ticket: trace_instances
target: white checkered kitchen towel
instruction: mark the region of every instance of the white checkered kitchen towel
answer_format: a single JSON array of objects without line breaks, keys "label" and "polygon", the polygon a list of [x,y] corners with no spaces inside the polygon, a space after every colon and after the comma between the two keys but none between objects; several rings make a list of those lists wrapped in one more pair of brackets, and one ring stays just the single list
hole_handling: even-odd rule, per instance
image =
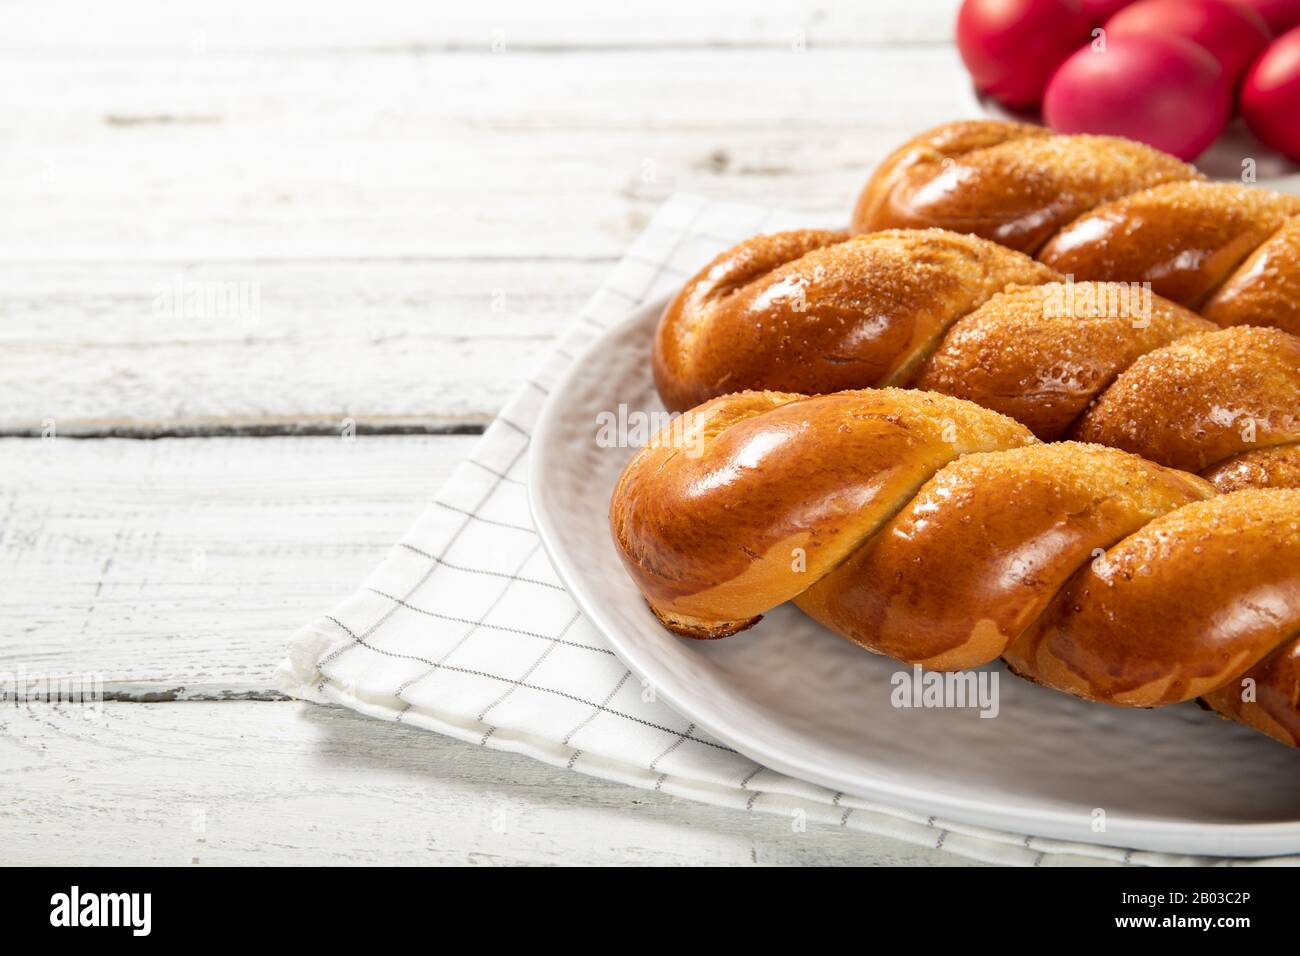
[{"label": "white checkered kitchen towel", "polygon": [[716,253],[755,232],[828,223],[825,218],[678,196],[664,206],[593,297],[538,374],[520,389],[418,521],[354,595],[296,635],[280,671],[281,685],[296,697],[346,706],[371,717],[399,721],[614,781],[742,810],[789,814],[801,808],[809,820],[937,847],[986,862],[1033,865],[1095,863],[1185,864],[1227,862],[1062,842],[974,827],[872,803],[773,772],[719,743],[663,703],[642,700],[641,685],[560,585],[532,527],[525,489],[529,435],[548,390],[584,346],[642,302],[672,291]]}]

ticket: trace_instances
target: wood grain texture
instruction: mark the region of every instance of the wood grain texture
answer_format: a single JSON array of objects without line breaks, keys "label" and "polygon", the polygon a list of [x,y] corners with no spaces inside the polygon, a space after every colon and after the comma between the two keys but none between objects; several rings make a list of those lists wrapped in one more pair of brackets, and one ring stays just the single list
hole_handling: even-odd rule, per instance
[{"label": "wood grain texture", "polygon": [[31,677],[99,672],[109,693],[135,699],[222,697],[273,692],[271,674],[293,632],[350,594],[410,526],[437,488],[475,443],[474,437],[362,436],[350,442],[335,438],[239,438],[132,440],[0,440],[0,580],[0,658],[6,671],[21,668]]},{"label": "wood grain texture", "polygon": [[[467,6],[429,7],[400,0],[374,0],[362,6],[343,0],[283,0],[272,5],[254,0],[231,0],[219,6],[195,9],[158,0],[124,0],[114,5],[112,49],[131,54],[195,47],[216,51],[329,52],[391,48],[402,51],[461,51],[487,48],[498,35],[514,45],[557,52],[585,49],[681,47],[744,48],[788,44],[797,32],[816,45],[935,43],[948,40],[955,15],[952,0],[878,0],[872,3],[796,2],[789,0],[720,0],[679,10],[658,0],[624,0],[616,5],[595,0],[482,0]],[[85,29],[101,10],[93,0],[48,0],[38,11],[17,9],[8,13],[1,50],[24,52],[51,47],[96,53],[104,48],[103,33]]]},{"label": "wood grain texture", "polygon": [[515,755],[484,749],[422,731],[363,718],[343,710],[296,703],[229,703],[104,704],[98,713],[76,707],[39,704],[0,708],[0,770],[6,781],[0,812],[0,840],[8,864],[130,865],[323,864],[621,864],[676,865],[894,864],[961,865],[969,862],[940,851],[817,824],[797,833],[789,817],[717,808],[598,780]]},{"label": "wood grain texture", "polygon": [[682,51],[607,53],[354,54],[304,57],[171,53],[96,61],[92,82],[66,82],[80,68],[74,54],[0,60],[0,81],[13,91],[2,113],[9,128],[23,130],[0,156],[11,209],[0,242],[0,258],[12,260],[134,258],[182,259],[618,256],[659,201],[679,189],[805,208],[847,209],[872,166],[917,127],[950,118],[967,106],[962,67],[949,47],[744,52]]},{"label": "wood grain texture", "polygon": [[[276,422],[336,433],[344,417],[373,428],[484,424],[545,357],[558,330],[568,325],[610,266],[604,262],[315,262],[167,263],[135,262],[41,263],[0,271],[0,390],[0,434],[39,434],[51,421],[59,434],[101,434],[114,427],[123,432],[190,425],[226,430]],[[219,297],[208,293],[242,283],[245,293]]]},{"label": "wood grain texture", "polygon": [[[736,813],[603,782],[512,755],[314,705],[238,702],[239,696],[276,697],[269,677],[291,631],[350,592],[408,526],[426,498],[472,448],[475,437],[328,438],[0,441],[6,468],[0,488],[0,661],[30,678],[99,672],[110,701],[95,718],[74,707],[40,704],[0,707],[0,771],[8,782],[0,808],[0,838],[12,863],[69,864],[637,863],[730,865],[796,863],[962,864],[957,857],[883,838],[816,827],[796,833],[785,818]],[[208,832],[191,829],[201,812]]]},{"label": "wood grain texture", "polygon": [[[497,6],[508,38],[501,52],[468,42],[473,30],[497,30],[487,13],[435,25],[412,8],[388,26],[377,16],[364,29],[343,12],[296,21],[248,3],[229,21],[196,17],[208,45],[188,43],[187,18],[140,1],[127,7],[111,41],[93,49],[49,43],[57,27],[25,19],[1,41],[13,54],[0,59],[0,84],[12,92],[0,109],[0,181],[5,183],[6,223],[0,230],[0,303],[9,313],[0,353],[0,434],[31,434],[49,417],[82,433],[121,432],[130,422],[227,425],[299,419],[319,423],[340,414],[428,426],[487,420],[666,197],[676,190],[811,210],[847,209],[871,165],[919,126],[949,118],[967,108],[964,73],[948,45],[880,42],[946,36],[952,4],[901,4],[885,17],[846,7],[729,9],[706,22],[634,12],[586,16],[518,3]],[[256,286],[258,316],[158,314],[154,290],[180,282]],[[776,42],[791,15],[836,41],[802,48]],[[732,37],[739,47],[679,44],[691,31]],[[85,4],[58,6],[50,23],[97,17]],[[571,28],[582,38],[572,49],[547,46]],[[491,312],[502,296],[511,312]]]},{"label": "wood grain texture", "polygon": [[[879,4],[730,0],[676,15],[661,4],[496,0],[444,9],[398,0],[173,5],[161,0],[57,0],[7,12],[0,42],[0,196],[0,436],[56,433],[55,440],[0,439],[0,667],[36,675],[99,672],[112,699],[163,703],[109,703],[98,720],[48,705],[0,709],[0,839],[10,863],[770,863],[961,862],[947,854],[831,829],[792,833],[788,821],[681,802],[328,708],[233,699],[271,695],[269,676],[290,632],[350,592],[406,528],[475,439],[365,433],[481,428],[515,388],[664,198],[678,189],[801,209],[846,209],[871,164],[905,137],[966,107],[964,76],[948,43],[956,0],[909,0]],[[256,314],[157,308],[159,290],[179,280],[184,287],[257,289]],[[357,422],[357,442],[335,438],[346,417]],[[108,435],[192,436],[128,442]],[[253,438],[271,432],[329,437]]]}]

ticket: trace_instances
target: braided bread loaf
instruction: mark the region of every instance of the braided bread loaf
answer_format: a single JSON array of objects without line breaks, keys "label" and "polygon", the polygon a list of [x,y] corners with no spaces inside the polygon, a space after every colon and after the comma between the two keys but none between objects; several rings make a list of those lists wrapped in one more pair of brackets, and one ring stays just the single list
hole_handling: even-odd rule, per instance
[{"label": "braided bread loaf", "polygon": [[1071,442],[1042,445],[1024,425],[972,403],[930,392],[886,388],[809,397],[780,392],[743,392],[714,399],[692,410],[636,455],[619,479],[611,502],[611,526],[623,562],[660,620],[675,632],[697,638],[723,637],[754,624],[762,613],[788,600],[839,634],[873,651],[933,668],[960,669],[1003,657],[1015,673],[1091,700],[1148,707],[1202,696],[1215,710],[1296,747],[1300,740],[1300,489],[1252,489],[1219,495],[1210,482],[1115,449]]},{"label": "braided bread loaf", "polygon": [[1093,282],[1068,283],[1046,266],[989,240],[935,230],[893,230],[852,237],[839,232],[804,230],[751,239],[722,254],[687,284],[662,316],[654,339],[653,366],[658,391],[669,408],[678,412],[737,389],[764,389],[812,394],[881,386],[912,386],[964,398],[1016,418],[1043,440],[1070,438],[1120,447],[1167,466],[1199,472],[1209,470],[1220,485],[1300,483],[1300,339],[1278,329],[1245,326],[1222,329],[1186,309],[1134,286]]},{"label": "braided bread loaf", "polygon": [[1155,149],[1116,137],[1053,134],[1037,126],[993,120],[950,123],[921,134],[893,153],[867,182],[851,218],[855,233],[885,229],[939,227],[978,235],[1035,256],[1043,263],[1078,280],[1149,281],[1155,293],[1195,309],[1220,325],[1252,324],[1280,327],[1300,335],[1300,198],[1232,184],[1207,182],[1193,167]]},{"label": "braided bread loaf", "polygon": [[612,496],[611,523],[622,559],[661,622],[696,639],[732,635],[787,599],[841,635],[875,652],[931,668],[962,669],[1002,657],[1017,674],[1088,699],[1147,707],[1199,697],[1213,710],[1300,747],[1300,338],[1300,245],[1300,199],[1205,181],[1192,167],[1147,147],[1110,137],[1058,136],[1020,123],[978,122],[943,126],[906,144],[868,182],[853,216],[853,231],[799,230],[751,239],[723,253],[686,284],[659,321],[652,354],[656,385],[668,408],[687,414],[628,464]]}]

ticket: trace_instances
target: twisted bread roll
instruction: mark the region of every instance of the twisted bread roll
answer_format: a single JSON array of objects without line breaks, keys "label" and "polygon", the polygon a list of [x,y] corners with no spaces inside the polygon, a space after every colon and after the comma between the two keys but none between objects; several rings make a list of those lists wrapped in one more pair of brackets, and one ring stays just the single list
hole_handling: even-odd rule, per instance
[{"label": "twisted bread roll", "polygon": [[949,123],[920,135],[892,154],[868,181],[853,212],[852,227],[858,233],[898,227],[939,227],[978,235],[1032,255],[1060,272],[1085,280],[1150,282],[1156,293],[1198,310],[1220,325],[1274,325],[1300,335],[1300,197],[1205,180],[1194,168],[1152,148],[1116,137],[1053,134],[1039,127],[993,120]]},{"label": "twisted bread roll", "polygon": [[1300,737],[1300,490],[1252,489],[1218,496],[1209,482],[1114,449],[1077,443],[1039,444],[1028,428],[994,412],[941,394],[889,388],[810,397],[779,392],[745,392],[714,399],[694,409],[633,458],[618,481],[611,504],[610,523],[623,561],[660,621],[675,632],[697,638],[722,637],[752,625],[767,610],[791,599],[819,622],[872,651],[933,668],[965,668],[1003,657],[1017,674],[1088,699],[1146,707],[1203,696],[1215,709],[1295,747]]},{"label": "twisted bread roll", "polygon": [[1200,697],[1215,710],[1295,747],[1300,737],[1300,338],[1300,277],[1300,198],[1205,182],[1193,168],[1145,146],[1106,137],[1058,136],[1018,123],[954,123],[920,136],[893,155],[865,187],[849,232],[802,230],[751,239],[724,253],[688,282],[664,314],[654,337],[653,368],[660,395],[685,417],[632,460],[617,484],[609,516],[621,557],[659,619],[674,632],[697,638],[720,638],[750,626],[769,608],[791,599],[819,622],[869,650],[930,668],[961,669],[1003,657],[1016,674],[1088,699],[1143,707]]},{"label": "twisted bread roll", "polygon": [[724,252],[687,283],[667,309],[656,331],[652,359],[658,391],[671,409],[682,410],[729,391],[764,388],[817,393],[905,382],[923,357],[957,318],[974,310],[1010,283],[1042,283],[1060,277],[1050,269],[991,242],[949,232],[897,230],[853,238],[839,231],[801,230],[751,238]]},{"label": "twisted bread roll", "polygon": [[912,386],[964,398],[1019,420],[1043,440],[1074,439],[1119,447],[1165,465],[1193,471],[1214,470],[1214,480],[1235,487],[1246,481],[1300,486],[1300,340],[1278,329],[1243,326],[1222,329],[1182,307],[1129,284],[1065,281],[1045,266],[986,239],[933,230],[893,230],[853,237],[830,231],[798,231],[747,240],[718,257],[686,285],[663,315],[654,339],[653,369],[660,394],[670,409],[680,411],[725,393],[745,389],[769,389],[809,394],[878,386]]}]

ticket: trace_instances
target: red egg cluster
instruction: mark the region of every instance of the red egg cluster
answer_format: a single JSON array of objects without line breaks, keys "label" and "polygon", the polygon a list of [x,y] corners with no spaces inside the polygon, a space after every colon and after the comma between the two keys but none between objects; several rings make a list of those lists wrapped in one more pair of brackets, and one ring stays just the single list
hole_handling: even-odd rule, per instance
[{"label": "red egg cluster", "polygon": [[1142,141],[1185,159],[1194,158],[1216,139],[1237,110],[1261,142],[1300,162],[1300,0],[965,0],[957,20],[957,44],[978,89],[1014,110],[1041,107],[1044,120],[1054,131],[1115,134]]}]

